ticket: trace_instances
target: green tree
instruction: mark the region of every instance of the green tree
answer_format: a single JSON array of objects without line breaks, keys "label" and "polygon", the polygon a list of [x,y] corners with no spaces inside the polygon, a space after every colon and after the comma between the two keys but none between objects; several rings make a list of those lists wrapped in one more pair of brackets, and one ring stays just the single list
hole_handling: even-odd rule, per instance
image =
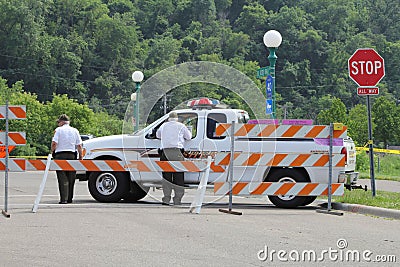
[{"label": "green tree", "polygon": [[319,125],[320,124],[328,124],[337,122],[342,123],[347,123],[347,119],[346,108],[343,102],[339,99],[335,97],[333,97],[331,103],[330,108],[323,110],[319,113],[317,117]]},{"label": "green tree", "polygon": [[196,20],[202,23],[202,25],[208,25],[215,21],[217,16],[216,15],[216,8],[214,0],[195,0],[197,1],[192,1],[191,6],[191,12],[193,20]]},{"label": "green tree", "polygon": [[367,143],[368,139],[368,125],[367,108],[365,105],[359,104],[355,106],[349,111],[347,126],[348,126],[348,134],[354,141],[357,146],[363,146]]},{"label": "green tree", "polygon": [[150,48],[147,57],[145,61],[145,67],[153,70],[151,71],[156,72],[165,68],[173,65],[177,63],[179,57],[179,53],[181,48],[181,41],[175,39],[169,35],[164,36],[160,35],[154,39],[150,40],[149,45]]},{"label": "green tree", "polygon": [[[22,120],[10,120],[10,131],[20,131],[26,133],[27,142],[26,146],[17,146],[13,153],[14,154],[33,156],[37,154],[46,154],[47,150],[47,145],[43,141],[46,137],[46,133],[48,130],[43,123],[46,117],[43,104],[38,101],[36,95],[31,93],[27,93],[23,91],[23,82],[14,83],[10,89],[6,84],[6,80],[0,78],[0,105],[4,105],[8,97],[10,105],[26,105],[26,119]],[[4,121],[0,121],[0,129],[4,131]]]},{"label": "green tree", "polygon": [[398,126],[400,117],[396,111],[398,110],[394,101],[387,98],[383,96],[377,98],[374,103],[372,107],[373,117],[373,121],[375,125],[374,131],[373,135],[377,143],[383,142],[385,149],[389,143],[394,143],[398,134],[399,127]]}]

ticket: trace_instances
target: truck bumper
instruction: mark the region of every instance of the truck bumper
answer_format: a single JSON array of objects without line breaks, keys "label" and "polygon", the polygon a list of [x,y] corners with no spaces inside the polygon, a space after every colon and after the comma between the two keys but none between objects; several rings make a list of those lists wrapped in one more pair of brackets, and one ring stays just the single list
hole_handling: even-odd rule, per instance
[{"label": "truck bumper", "polygon": [[356,184],[356,180],[357,181],[359,176],[359,172],[352,172],[348,173],[344,173],[346,174],[346,184],[351,185]]},{"label": "truck bumper", "polygon": [[356,184],[357,178],[358,180],[359,173],[357,172],[340,172],[338,179],[338,182],[341,183],[345,183],[347,185],[352,185]]}]

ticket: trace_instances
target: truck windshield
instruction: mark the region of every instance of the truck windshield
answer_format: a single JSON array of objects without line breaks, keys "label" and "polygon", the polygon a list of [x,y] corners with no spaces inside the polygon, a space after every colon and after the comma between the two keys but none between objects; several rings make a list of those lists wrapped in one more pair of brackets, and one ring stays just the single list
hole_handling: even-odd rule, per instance
[{"label": "truck windshield", "polygon": [[[192,135],[192,139],[196,137],[197,133],[197,129],[198,115],[195,113],[178,113],[178,121],[182,123],[191,131]],[[163,123],[167,121],[167,117],[166,119],[159,123],[146,128],[148,132],[145,136],[146,139],[156,139],[156,133],[159,128]]]}]

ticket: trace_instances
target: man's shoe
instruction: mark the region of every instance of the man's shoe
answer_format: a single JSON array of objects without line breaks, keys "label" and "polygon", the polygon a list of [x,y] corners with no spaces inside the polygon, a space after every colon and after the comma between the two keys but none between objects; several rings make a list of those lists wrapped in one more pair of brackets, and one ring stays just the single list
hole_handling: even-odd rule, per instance
[{"label": "man's shoe", "polygon": [[67,203],[72,203],[74,201],[70,200],[67,200]]},{"label": "man's shoe", "polygon": [[59,204],[67,204],[67,201],[60,201]]},{"label": "man's shoe", "polygon": [[170,203],[162,202],[162,205],[171,206],[171,204]]}]

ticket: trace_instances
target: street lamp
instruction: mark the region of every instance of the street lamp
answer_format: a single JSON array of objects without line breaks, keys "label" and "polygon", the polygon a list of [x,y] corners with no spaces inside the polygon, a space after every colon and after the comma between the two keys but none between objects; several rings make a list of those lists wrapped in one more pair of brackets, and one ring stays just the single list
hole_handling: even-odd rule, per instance
[{"label": "street lamp", "polygon": [[282,41],[282,37],[280,33],[278,31],[274,30],[269,30],[264,34],[263,41],[265,45],[268,49],[269,50],[269,54],[268,58],[270,65],[269,67],[270,73],[273,79],[273,94],[272,92],[273,97],[272,116],[275,120],[276,114],[276,106],[275,85],[275,66],[277,58],[276,54],[275,53],[276,50],[280,45]]},{"label": "street lamp", "polygon": [[131,95],[131,100],[134,101],[135,101],[135,126],[134,131],[138,131],[139,129],[139,99],[140,87],[140,83],[143,81],[144,75],[141,71],[136,71],[132,73],[132,79],[135,83],[136,85],[136,89],[135,93]]}]

